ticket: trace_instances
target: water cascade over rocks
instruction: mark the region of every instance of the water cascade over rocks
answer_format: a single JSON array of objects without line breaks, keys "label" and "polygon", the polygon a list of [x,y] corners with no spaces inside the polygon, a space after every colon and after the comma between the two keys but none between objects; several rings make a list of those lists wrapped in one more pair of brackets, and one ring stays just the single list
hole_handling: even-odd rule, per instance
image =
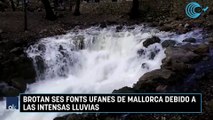
[{"label": "water cascade over rocks", "polygon": [[[26,51],[29,57],[33,59],[35,68],[37,73],[37,82],[29,85],[26,93],[100,93],[110,93],[114,90],[126,86],[131,86],[138,81],[139,78],[145,73],[160,68],[161,62],[165,56],[164,49],[160,44],[165,40],[175,40],[176,44],[182,43],[185,38],[196,36],[196,40],[200,40],[199,30],[180,35],[176,35],[175,33],[163,32],[153,28],[146,27],[143,25],[136,25],[131,27],[125,26],[120,30],[116,32],[116,26],[112,26],[104,28],[92,27],[85,29],[75,29],[68,32],[67,34],[63,35],[45,38],[42,39],[37,43],[29,47]],[[64,114],[59,113],[50,113],[46,114],[42,113],[29,113],[25,114],[18,111],[9,111],[5,110],[5,100],[0,103],[0,116],[1,120],[51,120],[57,116]],[[144,47],[143,42],[147,39],[155,36],[159,37],[161,41]]]}]

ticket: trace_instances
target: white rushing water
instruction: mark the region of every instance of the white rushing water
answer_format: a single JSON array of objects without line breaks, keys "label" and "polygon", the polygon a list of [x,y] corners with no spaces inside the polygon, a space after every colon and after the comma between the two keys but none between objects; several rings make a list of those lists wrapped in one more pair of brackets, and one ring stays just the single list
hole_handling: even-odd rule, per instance
[{"label": "white rushing water", "polygon": [[[145,73],[152,70],[160,68],[161,60],[165,57],[164,50],[161,45],[158,43],[152,45],[145,49],[142,44],[146,39],[155,35],[159,37],[163,40],[169,39],[173,39],[180,43],[184,38],[196,36],[196,38],[200,39],[200,30],[181,35],[177,35],[173,33],[163,32],[140,25],[138,26],[125,27],[117,33],[116,31],[116,26],[113,26],[102,29],[98,27],[93,27],[82,30],[72,30],[67,33],[68,34],[41,39],[37,44],[33,45],[26,50],[29,56],[33,59],[37,73],[37,82],[28,86],[27,93],[111,93],[114,89],[118,89],[127,86],[131,86]],[[51,120],[61,114],[57,113],[21,113],[17,111],[5,111],[5,101],[0,102],[0,120]],[[137,52],[144,48],[144,53],[140,56]],[[84,49],[79,49],[80,45],[84,47]],[[146,67],[141,67],[143,63]],[[154,57],[152,53],[156,54]]]}]

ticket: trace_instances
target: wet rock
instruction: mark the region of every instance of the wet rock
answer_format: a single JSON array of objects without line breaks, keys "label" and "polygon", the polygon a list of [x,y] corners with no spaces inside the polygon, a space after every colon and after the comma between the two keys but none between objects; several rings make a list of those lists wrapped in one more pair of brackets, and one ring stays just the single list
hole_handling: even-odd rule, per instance
[{"label": "wet rock", "polygon": [[156,87],[156,92],[166,92],[167,85],[158,85],[160,86]]},{"label": "wet rock", "polygon": [[180,47],[168,47],[165,52],[166,56],[167,56],[167,60],[170,61],[174,61],[186,63],[193,63],[194,61],[198,61],[200,57],[199,55],[194,53],[194,52],[186,50]]},{"label": "wet rock", "polygon": [[210,49],[208,44],[202,43],[194,45],[189,43],[186,44],[181,46],[181,48],[187,51],[189,51],[193,52],[201,57],[205,57],[206,54],[207,56],[209,52],[209,48]]},{"label": "wet rock", "polygon": [[52,120],[67,120],[67,117],[65,116],[61,116],[63,117],[57,117]]},{"label": "wet rock", "polygon": [[99,27],[102,28],[106,28],[107,26],[108,25],[104,22],[101,22]]},{"label": "wet rock", "polygon": [[62,45],[59,45],[59,50],[61,53],[64,49]]},{"label": "wet rock", "polygon": [[172,71],[165,69],[156,69],[158,70],[154,70],[150,72],[144,74],[139,80],[140,81],[144,82],[148,82],[153,80],[161,78],[165,79],[169,79],[173,73]]},{"label": "wet rock", "polygon": [[3,82],[0,82],[0,90],[5,87],[8,86],[7,83]]},{"label": "wet rock", "polygon": [[77,36],[73,39],[75,40],[74,43],[76,47],[77,45],[77,49],[84,49],[85,45],[84,42],[84,38],[85,40],[84,36],[80,35],[78,36]]},{"label": "wet rock", "polygon": [[[21,92],[25,90],[26,88],[26,84],[32,83],[35,82],[36,73],[31,59],[28,58],[26,54],[22,53],[21,55],[13,54],[14,52],[15,54],[16,50],[20,51],[18,49],[11,49],[12,53],[4,53],[5,60],[2,61],[0,66],[2,68],[0,76],[0,81],[3,81],[9,84],[12,87],[8,87],[3,90],[4,94],[9,95],[13,95],[18,93],[16,92]],[[15,81],[11,81],[14,79],[16,79]]]},{"label": "wet rock", "polygon": [[15,78],[11,80],[11,85],[18,89],[19,90],[21,91],[19,92],[24,92],[26,90],[27,86],[25,82],[20,78]]},{"label": "wet rock", "polygon": [[113,93],[133,93],[138,92],[134,89],[132,88],[125,86],[127,87],[120,88],[122,89],[114,90]]},{"label": "wet rock", "polygon": [[21,59],[17,62],[20,64],[17,65],[15,70],[17,70],[17,77],[18,77],[24,80],[26,84],[27,83],[31,83],[35,82],[36,73],[31,59],[26,56],[28,55],[22,55],[22,57],[18,57]]},{"label": "wet rock", "polygon": [[18,96],[20,92],[20,91],[12,86],[7,85],[9,84],[2,82],[4,83],[0,83],[0,94],[4,96]]},{"label": "wet rock", "polygon": [[141,68],[145,69],[149,69],[149,67],[147,63],[142,63]]},{"label": "wet rock", "polygon": [[201,54],[209,53],[209,46],[207,44],[201,43],[203,44],[200,44],[196,47],[195,48],[193,51],[194,53]]},{"label": "wet rock", "polygon": [[137,52],[138,55],[140,56],[145,55],[145,50],[141,49],[140,48]]},{"label": "wet rock", "polygon": [[197,45],[193,45],[190,43],[186,43],[186,44],[179,46],[176,47],[180,48],[181,47],[183,49],[187,51],[192,51],[193,52],[197,47]]},{"label": "wet rock", "polygon": [[121,26],[117,26],[116,28],[116,32],[118,32],[122,30],[123,26],[119,25]]},{"label": "wet rock", "polygon": [[148,55],[149,59],[153,60],[158,53],[160,52],[160,48],[159,50],[156,46],[154,49],[150,50],[150,53]]},{"label": "wet rock", "polygon": [[151,53],[150,51],[149,58],[151,60],[153,60],[155,57],[157,53],[157,52],[152,51]]},{"label": "wet rock", "polygon": [[38,50],[44,52],[46,51],[46,48],[44,44],[39,44],[38,46]]},{"label": "wet rock", "polygon": [[176,41],[172,40],[166,40],[164,41],[163,41],[161,45],[162,45],[163,48],[172,47],[176,44]]},{"label": "wet rock", "polygon": [[156,69],[158,70],[154,70],[150,72],[144,74],[134,86],[133,88],[137,90],[141,90],[149,92],[153,92],[157,90],[155,89],[160,85],[167,84],[176,80],[174,78],[175,73],[170,70],[164,69]]},{"label": "wet rock", "polygon": [[194,38],[187,38],[182,41],[184,42],[195,43],[196,41],[196,39]]},{"label": "wet rock", "polygon": [[[200,47],[198,47],[190,45],[185,45],[185,46],[178,47],[180,46],[174,47],[168,47],[165,52],[166,56],[166,57],[162,62],[161,68],[168,69],[177,72],[182,74],[180,75],[187,75],[187,74],[192,72],[195,68],[194,69],[193,64],[197,63],[198,62],[203,59],[204,56],[196,53],[194,51]],[[203,50],[198,49],[200,50],[196,50],[200,52],[205,51],[202,49]]]},{"label": "wet rock", "polygon": [[43,74],[45,71],[45,64],[41,56],[36,56],[35,59],[37,69],[39,72],[39,74]]},{"label": "wet rock", "polygon": [[170,64],[163,62],[162,66],[160,67],[163,68],[169,69],[173,71],[179,72],[186,71],[183,73],[187,73],[186,74],[191,71],[193,70],[193,68],[190,64],[186,64],[182,62],[173,61],[172,60]]},{"label": "wet rock", "polygon": [[148,46],[153,44],[156,43],[160,43],[160,41],[161,41],[159,37],[154,36],[151,38],[149,38],[144,41],[143,44],[144,47],[148,47]]}]

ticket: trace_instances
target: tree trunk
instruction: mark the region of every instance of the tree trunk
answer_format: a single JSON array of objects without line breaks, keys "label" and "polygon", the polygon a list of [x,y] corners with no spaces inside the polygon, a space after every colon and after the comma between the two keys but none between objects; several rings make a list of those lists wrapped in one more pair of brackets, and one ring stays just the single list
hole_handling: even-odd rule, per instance
[{"label": "tree trunk", "polygon": [[75,16],[79,16],[80,14],[80,0],[76,0],[76,3],[74,13]]},{"label": "tree trunk", "polygon": [[20,1],[21,0],[16,0],[16,7],[19,7]]},{"label": "tree trunk", "polygon": [[27,5],[26,0],[24,0],[24,31],[27,31]]},{"label": "tree trunk", "polygon": [[69,0],[69,5],[70,3],[69,8],[69,10],[72,11],[73,4],[72,1],[73,0]]},{"label": "tree trunk", "polygon": [[56,9],[59,7],[59,3],[58,0],[53,0],[55,10]]},{"label": "tree trunk", "polygon": [[13,0],[10,0],[11,6],[13,11],[15,11],[16,10],[15,5]]},{"label": "tree trunk", "polygon": [[132,5],[132,7],[130,13],[130,18],[133,19],[140,17],[139,16],[139,0],[133,0]]},{"label": "tree trunk", "polygon": [[44,6],[46,13],[46,19],[51,20],[56,20],[56,17],[50,5],[50,4],[49,0],[41,0]]}]

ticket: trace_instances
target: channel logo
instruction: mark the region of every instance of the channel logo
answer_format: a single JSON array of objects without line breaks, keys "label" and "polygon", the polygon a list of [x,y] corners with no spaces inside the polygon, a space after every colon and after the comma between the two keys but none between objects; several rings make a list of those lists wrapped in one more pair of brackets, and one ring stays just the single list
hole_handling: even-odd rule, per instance
[{"label": "channel logo", "polygon": [[186,15],[191,18],[194,19],[198,18],[200,15],[208,10],[208,7],[202,8],[202,7],[199,3],[195,2],[191,2],[188,4],[187,5],[185,9]]},{"label": "channel logo", "polygon": [[18,109],[18,97],[6,97],[6,109],[10,110],[14,110]]}]

